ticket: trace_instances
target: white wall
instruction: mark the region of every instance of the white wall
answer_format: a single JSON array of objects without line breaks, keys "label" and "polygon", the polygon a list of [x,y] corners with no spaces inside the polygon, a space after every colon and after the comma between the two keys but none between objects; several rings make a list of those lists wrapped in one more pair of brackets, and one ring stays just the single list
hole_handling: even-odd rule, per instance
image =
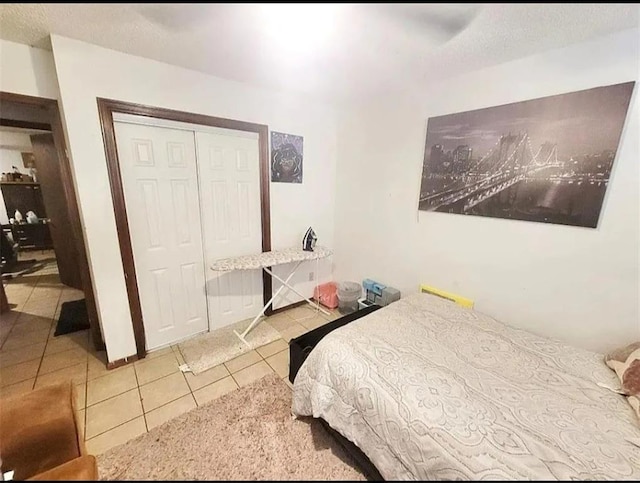
[{"label": "white wall", "polygon": [[[336,144],[335,117],[330,109],[302,98],[275,93],[147,59],[121,53],[78,41],[54,35],[52,43],[71,155],[86,232],[89,257],[109,360],[116,360],[136,353],[119,248],[103,144],[95,97],[101,97],[263,124],[267,124],[271,130],[304,136],[304,179],[301,185],[274,183],[270,184],[272,247],[279,248],[299,244],[308,226],[312,225],[319,235],[321,244],[333,246],[335,157]],[[330,274],[331,265],[327,263],[321,272]]]},{"label": "white wall", "polygon": [[[0,39],[0,91],[30,96],[57,99],[59,94],[52,52]],[[0,156],[1,167],[0,172],[10,170],[12,165],[18,166],[23,173],[28,171],[22,167],[21,152],[2,149]],[[14,144],[20,136],[26,135],[17,133],[1,132],[0,143],[4,148],[7,143]],[[4,201],[0,193],[0,223],[7,223]]]},{"label": "white wall", "polygon": [[58,89],[52,52],[0,39],[0,91],[53,99],[58,99]]},{"label": "white wall", "polygon": [[640,215],[639,124],[638,85],[634,93],[598,228],[592,229],[491,218],[417,211],[417,205],[424,152],[427,118],[639,79],[639,30],[632,30],[478,71],[433,85],[425,85],[421,93],[404,100],[395,99],[346,116],[338,132],[335,279],[360,281],[367,276],[407,292],[416,292],[422,282],[475,299],[476,308],[508,323],[599,352],[640,338],[639,277]]}]

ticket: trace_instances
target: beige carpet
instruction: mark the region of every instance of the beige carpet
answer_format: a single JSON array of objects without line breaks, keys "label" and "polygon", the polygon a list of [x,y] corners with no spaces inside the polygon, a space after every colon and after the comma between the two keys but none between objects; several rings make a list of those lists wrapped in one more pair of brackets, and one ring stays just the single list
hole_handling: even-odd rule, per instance
[{"label": "beige carpet", "polygon": [[242,321],[193,338],[179,344],[179,348],[190,370],[195,374],[200,373],[252,350],[274,341],[281,337],[279,333],[264,320],[254,327],[245,338],[249,345],[241,341],[233,331],[237,330],[241,334],[250,324],[253,319]]},{"label": "beige carpet", "polygon": [[317,420],[294,420],[290,414],[291,390],[277,375],[270,375],[165,423],[131,441],[98,456],[99,477],[105,480],[365,480],[365,477],[338,443],[333,440]]}]

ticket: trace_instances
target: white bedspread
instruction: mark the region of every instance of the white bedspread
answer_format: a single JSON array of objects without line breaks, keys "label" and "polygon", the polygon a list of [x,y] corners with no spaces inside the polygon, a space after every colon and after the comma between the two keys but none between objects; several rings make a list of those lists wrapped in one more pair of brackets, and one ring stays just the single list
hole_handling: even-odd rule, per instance
[{"label": "white bedspread", "polygon": [[386,479],[581,479],[640,480],[640,449],[627,440],[640,438],[639,423],[624,397],[597,385],[598,381],[617,388],[617,376],[602,362],[602,355],[576,348],[503,325],[489,317],[431,295],[417,293],[330,333],[317,345],[299,371],[294,384],[293,411],[298,415],[321,417],[365,452]]}]

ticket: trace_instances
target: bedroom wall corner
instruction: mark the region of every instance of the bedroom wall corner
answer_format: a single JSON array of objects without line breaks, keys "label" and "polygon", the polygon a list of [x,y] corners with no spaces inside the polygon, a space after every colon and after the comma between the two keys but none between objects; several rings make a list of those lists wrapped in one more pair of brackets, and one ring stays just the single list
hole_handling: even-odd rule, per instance
[{"label": "bedroom wall corner", "polygon": [[482,217],[417,211],[428,118],[600,86],[638,80],[640,72],[639,29],[632,29],[502,64],[429,85],[418,91],[342,115],[339,131],[336,206],[336,280],[372,278],[401,289],[404,294],[416,292],[421,282],[474,299],[477,309],[514,326],[602,353],[640,337],[640,194],[639,137],[640,97],[635,86],[598,227],[593,229]]}]

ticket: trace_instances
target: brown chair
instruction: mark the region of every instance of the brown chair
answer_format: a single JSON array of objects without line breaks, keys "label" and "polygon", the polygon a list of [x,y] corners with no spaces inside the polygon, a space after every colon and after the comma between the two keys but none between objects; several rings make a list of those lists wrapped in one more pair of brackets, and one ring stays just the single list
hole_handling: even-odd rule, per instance
[{"label": "brown chair", "polygon": [[87,455],[75,408],[75,389],[71,382],[40,388],[25,394],[0,398],[0,455],[3,472],[14,470],[13,480],[98,480],[97,465],[94,455]]}]

